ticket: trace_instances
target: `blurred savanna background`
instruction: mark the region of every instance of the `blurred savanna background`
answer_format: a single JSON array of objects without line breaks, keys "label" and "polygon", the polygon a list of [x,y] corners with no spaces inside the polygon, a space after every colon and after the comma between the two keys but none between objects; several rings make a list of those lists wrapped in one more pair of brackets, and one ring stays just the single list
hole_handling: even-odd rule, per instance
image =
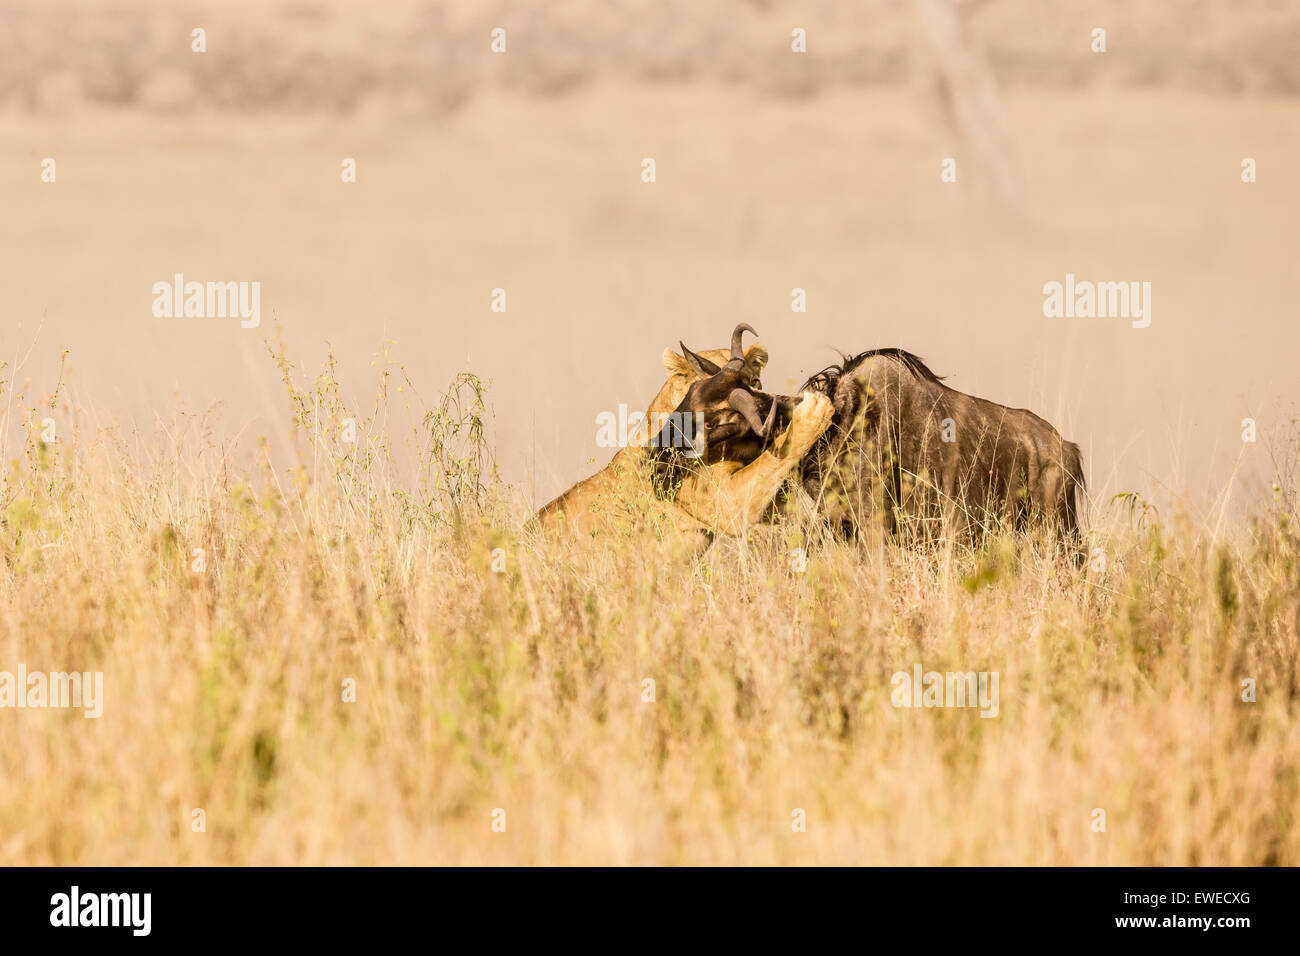
[{"label": "blurred savanna background", "polygon": [[[1063,2],[593,2],[0,0],[0,670],[103,670],[105,714],[0,709],[0,863],[1300,863],[1300,699],[1295,264],[1300,242],[1300,7],[1280,1]],[[794,519],[691,559],[670,541],[629,534],[588,555],[536,540],[520,527],[530,510],[605,463],[595,416],[644,404],[662,383],[665,346],[722,347],[736,322],[750,322],[772,354],[764,385],[785,392],[844,352],[895,345],[919,354],[955,388],[1042,414],[1082,448],[1089,481],[1089,564],[1077,570],[1034,542],[945,543],[928,551],[832,540]],[[890,674],[914,666],[1002,674],[1000,715],[890,707]],[[186,280],[261,282],[261,324],[153,316],[153,283]],[[1044,283],[1079,280],[1151,283],[1151,322],[1044,316]],[[358,443],[337,439],[347,418],[358,422]]]}]

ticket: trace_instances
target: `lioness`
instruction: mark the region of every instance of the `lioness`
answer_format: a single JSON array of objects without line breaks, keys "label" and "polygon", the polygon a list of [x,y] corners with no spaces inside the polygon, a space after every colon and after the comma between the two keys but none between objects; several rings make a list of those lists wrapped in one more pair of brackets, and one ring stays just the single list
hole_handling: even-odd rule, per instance
[{"label": "lioness", "polygon": [[[797,403],[789,401],[788,425],[775,433],[777,401],[760,391],[760,374],[768,359],[768,351],[757,343],[742,351],[742,333],[754,330],[743,323],[734,330],[730,349],[695,353],[683,346],[681,356],[667,348],[663,357],[668,379],[647,408],[647,418],[630,444],[618,451],[605,469],[578,483],[539,510],[532,521],[540,530],[593,538],[635,525],[645,510],[654,521],[687,537],[698,547],[706,547],[716,533],[739,535],[762,516],[789,475],[830,424],[833,408],[828,397],[816,391],[805,392]],[[698,434],[687,434],[686,421],[701,422]],[[649,425],[667,418],[669,423],[652,435]],[[760,411],[768,413],[766,423],[759,417]]]}]

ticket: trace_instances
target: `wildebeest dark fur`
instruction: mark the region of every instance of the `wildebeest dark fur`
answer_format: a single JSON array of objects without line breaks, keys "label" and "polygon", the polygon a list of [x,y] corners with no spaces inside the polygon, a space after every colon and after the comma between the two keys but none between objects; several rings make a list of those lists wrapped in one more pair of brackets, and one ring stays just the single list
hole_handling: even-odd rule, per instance
[{"label": "wildebeest dark fur", "polygon": [[851,531],[874,525],[910,536],[930,537],[948,530],[978,537],[1000,526],[1023,530],[1035,525],[1051,525],[1064,537],[1077,543],[1079,532],[1078,502],[1085,485],[1079,448],[1038,415],[964,394],[945,385],[918,357],[898,348],[865,351],[813,376],[802,388],[821,391],[831,398],[835,411],[831,426],[803,461],[802,482],[823,515]]}]

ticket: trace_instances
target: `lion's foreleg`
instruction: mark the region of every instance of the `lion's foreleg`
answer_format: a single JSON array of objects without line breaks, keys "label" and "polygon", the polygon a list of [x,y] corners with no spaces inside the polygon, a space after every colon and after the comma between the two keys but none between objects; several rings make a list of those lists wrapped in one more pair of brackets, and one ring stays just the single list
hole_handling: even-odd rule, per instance
[{"label": "lion's foreleg", "polygon": [[833,412],[830,401],[820,393],[807,392],[796,408],[789,428],[773,442],[773,446],[747,465],[730,462],[719,463],[688,479],[677,496],[677,504],[711,529],[720,533],[738,536],[759,521],[799,461],[829,426]]}]

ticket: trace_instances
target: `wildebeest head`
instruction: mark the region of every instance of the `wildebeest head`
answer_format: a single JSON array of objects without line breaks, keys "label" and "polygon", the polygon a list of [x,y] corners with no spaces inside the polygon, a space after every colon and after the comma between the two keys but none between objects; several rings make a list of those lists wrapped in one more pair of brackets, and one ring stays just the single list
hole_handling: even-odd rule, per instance
[{"label": "wildebeest head", "polygon": [[742,343],[744,333],[757,334],[748,324],[739,324],[732,334],[730,359],[721,366],[681,345],[686,361],[700,377],[690,384],[683,399],[663,424],[653,442],[655,468],[667,468],[669,480],[679,478],[686,459],[700,460],[707,464],[725,459],[747,463],[758,456],[765,445],[788,419],[792,401],[761,392],[756,370],[746,363]]}]

